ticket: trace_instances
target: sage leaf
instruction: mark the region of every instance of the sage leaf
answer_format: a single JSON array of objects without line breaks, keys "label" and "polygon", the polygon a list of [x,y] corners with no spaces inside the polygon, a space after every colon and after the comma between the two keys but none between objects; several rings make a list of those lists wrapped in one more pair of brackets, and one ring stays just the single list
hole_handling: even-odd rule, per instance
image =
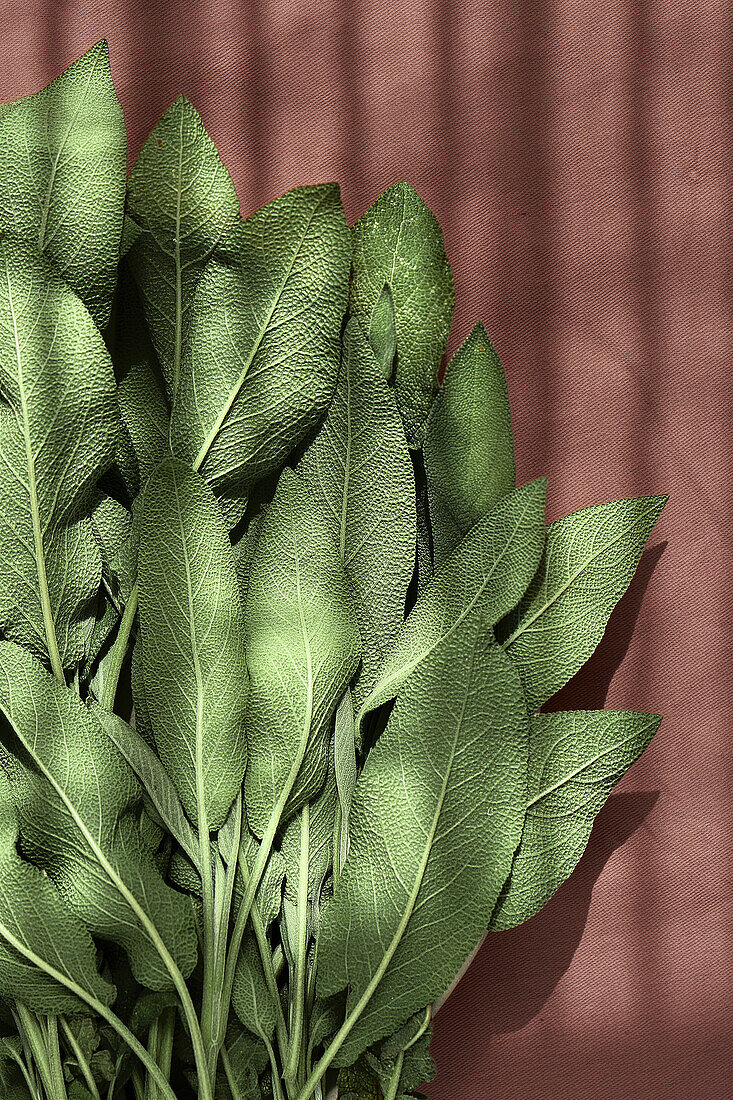
[{"label": "sage leaf", "polygon": [[4,771],[0,768],[0,995],[12,1002],[21,990],[23,1002],[34,1011],[42,1013],[86,1013],[90,1009],[72,990],[77,987],[108,1006],[114,999],[115,991],[97,972],[95,948],[90,935],[78,919],[67,909],[57,888],[38,868],[20,858],[18,851],[18,827],[10,781]]},{"label": "sage leaf", "polygon": [[[323,883],[331,869],[333,856],[334,822],[337,802],[337,794],[334,771],[330,769],[323,789],[309,805],[308,846],[308,882],[307,889],[309,908],[318,911]],[[301,823],[299,816],[290,821],[282,836],[280,852],[285,864],[285,877],[284,888],[285,896],[295,903],[298,899],[298,882],[301,860]],[[309,931],[313,925],[309,919]]]},{"label": "sage leaf", "polygon": [[246,643],[252,694],[246,722],[250,756],[245,782],[247,817],[251,830],[260,838],[277,806],[282,812],[282,824],[322,787],[328,768],[331,719],[338,701],[358,665],[360,646],[358,626],[353,599],[330,528],[294,471],[286,468],[264,519],[252,563],[246,606]]},{"label": "sage leaf", "polygon": [[514,858],[511,873],[492,915],[490,927],[495,930],[511,928],[536,914],[573,871],[586,847],[595,818],[616,783],[647,747],[662,721],[659,715],[618,711],[577,711],[534,715],[531,719],[526,817],[521,841]]},{"label": "sage leaf", "polygon": [[544,509],[546,480],[539,479],[516,490],[497,504],[493,510],[474,526],[429,585],[410,613],[380,670],[376,685],[362,706],[359,718],[395,696],[411,672],[445,640],[454,637],[464,621],[477,606],[490,625],[496,624],[516,604],[526,590],[538,566],[544,542]]},{"label": "sage leaf", "polygon": [[340,329],[347,302],[349,235],[337,184],[299,188],[268,204],[241,225],[237,261],[211,261],[203,275],[192,303],[190,333],[182,363],[180,390],[173,410],[171,430],[174,451],[204,474],[234,524],[242,515],[238,500],[247,495],[258,480],[279,469],[291,452],[318,423],[328,407],[338,375]]},{"label": "sage leaf", "polygon": [[[124,946],[137,981],[151,989],[168,989],[172,981],[159,952],[155,936],[160,938],[184,975],[190,974],[196,961],[196,940],[186,900],[164,883],[154,865],[151,851],[143,849],[132,811],[143,793],[130,768],[94,715],[70,689],[46,672],[30,654],[10,642],[0,642],[0,709],[7,718],[18,741],[1,729],[3,748],[0,760],[11,781],[24,847],[31,859],[46,870],[71,910],[93,934]],[[33,767],[26,766],[14,749],[18,742]]]},{"label": "sage leaf", "polygon": [[0,116],[0,232],[6,230],[47,255],[64,280],[84,302],[100,329],[108,322],[116,279],[123,220],[126,167],[126,134],[122,110],[112,83],[107,44],[103,39],[43,90],[20,101],[13,110]]},{"label": "sage leaf", "polygon": [[368,325],[386,283],[390,288],[394,311],[397,351],[395,392],[409,442],[414,446],[421,444],[425,424],[438,384],[438,372],[451,324],[454,304],[453,278],[444,249],[443,236],[437,221],[425,203],[409,184],[402,182],[387,188],[352,228],[353,251],[350,310]]},{"label": "sage leaf", "polygon": [[104,342],[84,305],[52,269],[48,261],[7,234],[0,241],[0,390],[3,400],[0,409],[0,629],[5,637],[23,644],[40,657],[50,661],[57,675],[83,661],[92,625],[103,565],[90,520],[95,484],[113,461],[119,426],[113,372]]},{"label": "sage leaf", "polygon": [[430,412],[423,449],[428,486],[435,564],[439,568],[474,525],[502,498],[515,488],[516,474],[507,386],[502,366],[483,325],[477,324],[450,361],[445,378]]},{"label": "sage leaf", "polygon": [[209,258],[238,227],[240,216],[237,196],[232,181],[192,104],[182,96],[175,101],[149,135],[134,164],[127,183],[127,213],[142,231],[126,255],[140,291],[149,329],[172,399],[177,393],[181,367],[181,353],[186,340],[194,290]]},{"label": "sage leaf", "polygon": [[208,830],[221,827],[242,784],[247,759],[244,720],[249,689],[244,646],[245,620],[230,542],[214,496],[202,478],[173,458],[163,461],[147,483],[141,509],[138,572],[140,631],[145,701],[159,755],[177,790],[187,815],[194,823],[205,822]]},{"label": "sage leaf", "polygon": [[480,609],[474,609],[455,633],[442,640],[403,685],[385,731],[367,757],[352,799],[349,855],[332,900],[323,912],[319,948],[318,993],[329,996],[349,984],[346,1021],[337,1035],[336,1065],[348,1065],[369,1045],[397,1028],[444,990],[481,937],[509,871],[521,833],[526,801],[526,765],[529,724],[518,675],[501,648],[495,644]]},{"label": "sage leaf", "polygon": [[113,359],[118,386],[117,393],[122,420],[128,433],[138,469],[139,484],[143,486],[155,468],[169,453],[170,416],[163,375],[147,327],[139,294],[127,264],[123,263],[120,269],[120,279],[118,291],[117,330],[113,354]]},{"label": "sage leaf", "polygon": [[92,702],[90,708],[112,741],[135,773],[167,829],[197,867],[200,861],[200,851],[197,837],[186,815],[173,782],[156,754],[139,733],[121,718]]},{"label": "sage leaf", "polygon": [[297,468],[309,492],[327,518],[355,596],[362,642],[362,665],[352,689],[356,708],[374,685],[377,672],[403,623],[407,591],[413,571],[416,520],[412,466],[393,392],[382,377],[366,337],[358,321],[353,318],[346,325],[342,363],[336,391],[321,429],[304,453]]},{"label": "sage leaf", "polygon": [[386,381],[392,381],[394,370],[394,362],[397,350],[396,320],[394,306],[394,301],[389,283],[385,283],[375,303],[370,316],[368,337],[372,349]]},{"label": "sage leaf", "polygon": [[249,1031],[263,1039],[270,1040],[274,1034],[277,1016],[276,1006],[267,985],[261,959],[254,939],[250,936],[244,942],[237,964],[232,994],[232,1004],[240,1021]]},{"label": "sage leaf", "polygon": [[497,630],[497,635],[519,670],[530,710],[535,710],[567,683],[591,655],[603,635],[610,614],[630,583],[648,538],[667,500],[667,496],[650,496],[612,502],[583,509],[549,525],[543,559],[529,589],[517,606]]}]

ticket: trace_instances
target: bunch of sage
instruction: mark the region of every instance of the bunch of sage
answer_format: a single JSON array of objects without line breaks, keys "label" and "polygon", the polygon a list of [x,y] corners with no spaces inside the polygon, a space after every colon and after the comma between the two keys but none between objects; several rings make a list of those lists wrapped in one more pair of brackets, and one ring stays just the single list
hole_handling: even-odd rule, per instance
[{"label": "bunch of sage", "polygon": [[453,313],[453,282],[437,220],[409,185],[390,186],[350,230],[336,184],[299,187],[242,220],[234,187],[194,107],[181,97],[153,129],[126,180],[126,136],[102,41],[44,90],[1,107],[0,118],[0,1081],[6,1100],[225,1100],[406,1097],[430,1077],[431,1011],[488,929],[509,929],[536,913],[578,862],[601,804],[659,726],[657,715],[607,711],[541,713],[541,707],[589,658],[628,583],[666,498],[656,495],[588,507],[546,526],[544,479],[517,487],[506,381],[483,325],[473,328],[437,381]]}]

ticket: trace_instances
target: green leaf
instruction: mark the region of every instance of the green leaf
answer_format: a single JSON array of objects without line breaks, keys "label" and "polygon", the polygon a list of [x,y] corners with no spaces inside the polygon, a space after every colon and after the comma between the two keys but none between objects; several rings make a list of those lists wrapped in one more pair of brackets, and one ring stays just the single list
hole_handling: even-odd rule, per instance
[{"label": "green leaf", "polygon": [[387,189],[352,228],[353,254],[350,309],[368,325],[386,283],[393,298],[397,349],[395,387],[397,400],[410,444],[419,446],[429,410],[438,387],[438,372],[451,324],[454,302],[453,279],[444,249],[443,236],[437,221],[427,206],[410,185],[402,182]]},{"label": "green leaf", "polygon": [[168,830],[196,866],[200,865],[200,852],[198,839],[186,815],[173,782],[158,757],[139,732],[119,717],[92,702],[90,708],[112,741],[135,773]]},{"label": "green leaf", "polygon": [[[334,772],[330,769],[323,789],[309,805],[308,850],[308,884],[307,891],[309,905],[317,921],[322,886],[331,869],[333,857],[334,824],[337,801],[337,793]],[[294,904],[298,899],[298,882],[301,858],[301,826],[300,815],[290,821],[282,836],[280,851],[285,863],[285,876],[284,893]],[[309,932],[313,926],[313,920],[309,919]]]},{"label": "green leaf", "polygon": [[175,101],[150,134],[136,160],[127,182],[127,212],[142,231],[128,253],[128,260],[140,290],[151,335],[172,397],[177,392],[181,365],[181,355],[186,339],[194,290],[208,260],[240,223],[239,204],[232,181],[192,104],[181,96]]},{"label": "green leaf", "polygon": [[247,816],[251,830],[261,838],[276,806],[283,810],[283,823],[321,788],[328,768],[330,721],[338,701],[357,667],[359,656],[359,632],[353,600],[330,528],[294,472],[284,469],[276,494],[265,515],[252,565],[246,605],[248,663],[251,681],[251,700],[246,722],[250,759],[245,781]]},{"label": "green leaf", "polygon": [[172,439],[175,452],[203,473],[235,523],[241,515],[241,502],[258,480],[281,467],[290,453],[318,423],[331,400],[338,372],[340,329],[347,302],[349,235],[337,184],[298,188],[264,207],[243,223],[238,240],[238,260],[210,262],[199,284],[191,310],[191,331],[183,358],[180,389],[172,417]]},{"label": "green leaf", "polygon": [[522,839],[514,858],[510,877],[502,892],[491,920],[491,929],[502,930],[520,924],[538,912],[575,868],[586,847],[595,818],[616,783],[648,746],[661,721],[661,716],[646,713],[603,711],[577,711],[534,715],[531,720],[528,781],[528,802]]},{"label": "green leaf", "polygon": [[6,234],[0,241],[0,550],[0,629],[5,637],[25,645],[40,657],[49,658],[57,674],[82,662],[92,625],[102,563],[90,520],[95,484],[113,461],[119,423],[111,364],[102,338],[83,304],[58,276],[46,260]]},{"label": "green leaf", "polygon": [[339,1034],[341,1045],[333,1063],[347,1065],[371,1043],[394,1030],[444,991],[482,935],[506,878],[521,834],[526,798],[526,760],[529,724],[518,676],[477,609],[427,656],[402,688],[386,728],[367,758],[352,800],[349,856],[333,898],[323,914],[319,944],[319,994],[329,995],[348,985],[347,1018]]},{"label": "green leaf", "polygon": [[381,376],[372,352],[358,320],[351,318],[345,329],[343,358],[337,388],[322,427],[301,458],[298,469],[309,492],[328,521],[355,596],[362,642],[362,665],[353,689],[356,708],[374,685],[377,673],[404,620],[406,595],[414,567],[415,507],[412,466],[393,392]]},{"label": "green leaf", "polygon": [[263,1039],[271,1039],[274,1033],[277,1015],[275,1003],[267,986],[262,963],[255,941],[252,937],[245,939],[237,963],[232,994],[232,1004],[241,1022],[249,1031]]},{"label": "green leaf", "polygon": [[127,264],[121,264],[113,359],[118,385],[118,399],[123,422],[129,434],[131,444],[138,466],[140,482],[143,486],[157,465],[170,451],[169,439],[170,417],[163,376],[149,334],[143,313],[141,301]]},{"label": "green leaf", "polygon": [[89,934],[78,919],[67,909],[57,888],[38,868],[20,858],[17,851],[18,828],[10,780],[0,767],[0,995],[12,1002],[20,995],[24,1003],[34,1011],[51,1014],[89,1012],[89,1007],[72,992],[74,985],[108,1006],[114,1000],[115,988],[102,980],[97,971],[95,947]]},{"label": "green leaf", "polygon": [[394,361],[397,349],[396,321],[393,296],[389,283],[385,283],[375,303],[370,316],[368,337],[370,344],[384,377],[388,382],[392,380],[394,369]]},{"label": "green leaf", "polygon": [[[10,722],[17,740],[3,730],[2,763],[11,780],[25,852],[49,874],[71,911],[96,935],[123,945],[137,981],[153,989],[168,989],[172,981],[155,944],[154,933],[159,936],[183,973],[189,975],[196,961],[196,940],[187,901],[163,883],[153,863],[152,852],[143,846],[133,810],[143,794],[134,775],[90,709],[19,646],[0,641],[0,708]],[[15,753],[19,743],[31,766],[27,766]]]},{"label": "green leaf", "polygon": [[81,297],[100,329],[108,322],[116,278],[123,219],[126,167],[126,135],[123,114],[112,83],[107,44],[103,39],[43,90],[20,101],[14,109],[0,117],[0,230],[7,230],[50,258],[67,284]]},{"label": "green leaf", "polygon": [[612,502],[583,509],[549,525],[543,559],[528,591],[514,611],[498,628],[497,635],[519,670],[530,710],[535,710],[569,681],[594,651],[603,634],[611,612],[628,587],[652,529],[667,500],[667,496],[650,496]]},{"label": "green leaf", "polygon": [[248,687],[244,643],[245,621],[230,542],[216,501],[203,479],[172,458],[162,463],[148,481],[142,502],[138,570],[140,630],[145,700],[160,758],[173,781],[188,816],[195,824],[203,820],[209,830],[221,827],[242,784],[247,756],[244,724]]},{"label": "green leaf", "polygon": [[479,607],[488,624],[493,625],[515,605],[527,588],[538,566],[544,541],[544,508],[546,480],[539,479],[516,490],[503,500],[470,531],[429,585],[411,612],[380,670],[376,685],[362,706],[358,721],[369,711],[395,696],[411,672],[446,639],[453,637],[474,608]]},{"label": "green leaf", "polygon": [[515,488],[516,476],[508,394],[503,368],[482,323],[478,323],[450,361],[444,382],[430,411],[423,451],[428,484],[435,562],[439,568],[473,526],[502,498]]}]

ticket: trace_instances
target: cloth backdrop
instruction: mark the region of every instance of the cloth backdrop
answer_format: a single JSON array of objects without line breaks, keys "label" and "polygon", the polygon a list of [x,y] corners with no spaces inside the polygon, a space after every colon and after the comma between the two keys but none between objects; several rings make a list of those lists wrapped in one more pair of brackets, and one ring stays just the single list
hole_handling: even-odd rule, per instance
[{"label": "cloth backdrop", "polygon": [[115,0],[4,0],[0,50],[0,101],[38,90],[103,36],[109,39],[114,80],[127,117],[130,165],[148,132],[179,92],[193,100],[233,177],[245,215],[298,184],[338,179],[350,223],[395,180],[409,180],[438,215],[455,275],[457,304],[449,354],[482,318],[504,362],[512,404],[519,482],[549,474],[548,519],[613,498],[666,491],[672,495],[630,590],[615,614],[597,656],[556,701],[557,706],[628,708],[662,712],[666,717],[652,746],[611,797],[576,873],[540,915],[519,929],[489,938],[471,970],[436,1020],[434,1046],[438,1075],[428,1090],[431,1100],[658,1100],[723,1100],[733,1081],[732,754],[729,626],[731,619],[731,183],[732,9],[722,0],[441,0]]}]

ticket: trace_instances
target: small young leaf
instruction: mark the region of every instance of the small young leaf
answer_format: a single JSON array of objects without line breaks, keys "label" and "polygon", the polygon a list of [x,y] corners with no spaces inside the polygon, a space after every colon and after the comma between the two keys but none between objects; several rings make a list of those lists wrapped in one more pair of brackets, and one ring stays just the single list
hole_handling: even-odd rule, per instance
[{"label": "small young leaf", "polygon": [[419,446],[429,410],[438,387],[438,372],[451,324],[454,302],[453,279],[445,252],[442,232],[433,214],[412,187],[403,182],[388,188],[355,224],[352,230],[353,255],[350,309],[368,325],[386,282],[392,294],[396,332],[397,356],[395,387],[397,400],[410,444]]},{"label": "small young leaf", "polygon": [[573,871],[586,847],[594,820],[614,786],[649,744],[661,721],[660,716],[643,713],[604,711],[577,711],[534,715],[531,719],[526,817],[520,845],[514,857],[511,873],[492,916],[490,927],[495,930],[511,928],[528,919],[541,909],[558,887]]},{"label": "small young leaf", "polygon": [[108,735],[135,773],[166,827],[195,865],[199,866],[200,854],[198,839],[186,815],[173,782],[156,754],[137,731],[116,715],[91,702],[90,708]]},{"label": "small young leaf", "polygon": [[[141,797],[141,790],[131,770],[89,708],[71,690],[47,673],[31,655],[10,642],[0,642],[0,709],[8,719],[18,740],[7,730],[2,730],[2,763],[11,780],[25,850],[34,861],[47,870],[71,910],[96,935],[120,943],[127,951],[133,973],[140,983],[154,989],[168,989],[172,981],[152,938],[151,927],[155,928],[184,975],[191,973],[196,961],[195,935],[186,899],[165,885],[154,865],[151,851],[144,848],[131,811]],[[15,753],[18,741],[33,766],[29,768]]]},{"label": "small young leaf", "polygon": [[415,509],[412,464],[392,391],[381,376],[371,349],[358,320],[351,318],[345,329],[343,358],[337,388],[322,427],[301,458],[298,469],[309,492],[328,521],[355,596],[362,642],[362,665],[353,689],[356,708],[374,685],[376,675],[404,620],[406,595],[412,574],[415,539]]},{"label": "small young leaf", "polygon": [[7,234],[0,241],[0,458],[0,629],[5,637],[23,644],[40,657],[49,658],[57,674],[82,662],[92,625],[102,563],[90,521],[95,484],[114,460],[119,421],[112,368],[104,342],[84,305],[53,270],[48,261]]},{"label": "small young leaf", "polygon": [[495,644],[480,609],[474,609],[452,636],[444,639],[421,663],[402,688],[384,733],[369,753],[352,798],[349,856],[331,902],[324,910],[319,941],[319,994],[328,996],[349,984],[346,1022],[339,1034],[343,1041],[333,1064],[348,1065],[369,1045],[395,1029],[443,992],[483,933],[509,869],[521,832],[526,800],[526,760],[529,724],[518,676],[501,648]]},{"label": "small young leaf", "polygon": [[128,253],[128,260],[141,293],[148,325],[172,398],[178,390],[182,349],[185,344],[194,290],[208,259],[226,237],[235,231],[240,221],[239,204],[233,184],[193,105],[181,96],[175,101],[150,134],[133,165],[127,184],[127,211],[142,231]]},{"label": "small young leaf", "polygon": [[373,307],[369,323],[369,342],[386,381],[391,382],[394,371],[394,361],[397,349],[396,323],[393,297],[389,283],[385,283]]},{"label": "small young leaf", "polygon": [[428,483],[435,562],[438,569],[469,531],[499,500],[515,488],[516,474],[507,387],[502,365],[483,326],[478,323],[450,361],[443,384],[430,411],[423,450]]},{"label": "small young leaf", "polygon": [[173,458],[163,461],[148,481],[142,502],[138,570],[140,626],[145,702],[161,760],[173,781],[189,818],[196,824],[202,814],[210,830],[222,825],[242,783],[246,762],[244,719],[249,689],[244,647],[245,621],[230,542],[216,501],[203,479]]},{"label": "small young leaf", "polygon": [[157,465],[170,451],[169,439],[170,417],[163,376],[150,337],[143,313],[140,297],[127,264],[123,263],[120,269],[113,362],[118,383],[118,398],[122,420],[127,430],[138,467],[140,485],[144,486],[148,478]]},{"label": "small young leaf", "polygon": [[47,254],[66,283],[80,296],[100,329],[107,325],[116,279],[123,220],[126,167],[126,134],[122,110],[112,84],[107,43],[103,39],[43,90],[18,102],[17,107],[0,117],[0,231],[6,230]]},{"label": "small young leaf", "polygon": [[535,710],[567,683],[594,651],[603,634],[612,610],[629,585],[647,540],[667,500],[667,496],[650,496],[616,501],[583,509],[549,525],[543,559],[528,591],[506,620],[498,626],[497,635],[519,670],[530,710]]},{"label": "small young leaf", "polygon": [[321,788],[328,768],[330,721],[338,701],[355,671],[359,660],[359,632],[353,600],[331,530],[295,473],[285,468],[275,496],[265,516],[253,561],[246,605],[246,637],[252,694],[246,723],[250,757],[245,783],[247,817],[251,830],[261,838],[276,805],[284,809],[283,823]]},{"label": "small young leaf", "polygon": [[237,261],[211,261],[201,279],[191,309],[191,331],[182,362],[180,391],[172,413],[173,450],[202,473],[214,490],[233,524],[241,517],[241,500],[260,479],[281,467],[288,455],[318,423],[330,401],[338,373],[340,329],[347,302],[349,235],[337,185],[298,188],[264,207],[240,226]]},{"label": "small young leaf", "polygon": [[[0,767],[0,995],[12,1002],[21,994],[23,1002],[37,1013],[87,1013],[89,1008],[69,987],[75,985],[108,1006],[114,1000],[114,988],[101,979],[97,971],[95,947],[89,934],[78,919],[67,909],[57,888],[38,868],[20,858],[17,851],[18,829],[10,780]],[[61,975],[68,983],[63,984],[54,974]]]},{"label": "small young leaf", "polygon": [[544,541],[544,509],[546,482],[540,479],[516,490],[503,500],[471,530],[427,588],[411,612],[380,670],[376,685],[362,706],[358,721],[369,711],[395,696],[411,672],[443,641],[452,637],[474,608],[479,607],[489,625],[496,623],[521,598],[537,569]]},{"label": "small young leaf", "polygon": [[274,1033],[277,1015],[276,1006],[267,985],[260,956],[254,939],[250,937],[245,940],[238,958],[232,995],[232,1004],[237,1015],[241,1022],[249,1031],[263,1039],[271,1039]]}]

